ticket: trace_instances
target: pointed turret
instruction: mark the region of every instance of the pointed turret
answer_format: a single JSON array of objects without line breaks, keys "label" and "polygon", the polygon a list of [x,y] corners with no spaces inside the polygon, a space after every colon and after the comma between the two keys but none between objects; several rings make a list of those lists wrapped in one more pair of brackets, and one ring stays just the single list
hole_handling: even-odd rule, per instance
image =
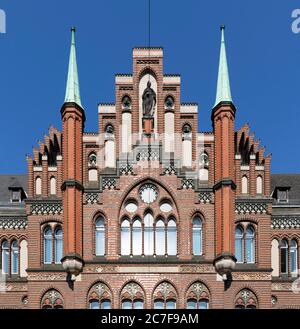
[{"label": "pointed turret", "polygon": [[71,29],[72,37],[69,62],[68,75],[67,81],[65,98],[65,102],[73,102],[82,107],[81,103],[80,94],[79,82],[77,65],[76,56],[75,37],[75,33],[76,29],[74,27]]},{"label": "pointed turret", "polygon": [[231,94],[230,83],[228,68],[227,60],[225,43],[225,39],[224,35],[225,27],[223,24],[221,27],[221,42],[220,57],[219,64],[218,79],[217,90],[215,106],[219,104],[221,102],[232,102],[232,98]]}]

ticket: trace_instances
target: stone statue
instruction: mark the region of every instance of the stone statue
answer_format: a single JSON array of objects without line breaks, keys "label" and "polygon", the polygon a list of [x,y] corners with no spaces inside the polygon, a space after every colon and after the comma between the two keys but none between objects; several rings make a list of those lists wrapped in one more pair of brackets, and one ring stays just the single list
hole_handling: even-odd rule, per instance
[{"label": "stone statue", "polygon": [[152,82],[148,81],[147,86],[143,93],[142,99],[143,101],[143,116],[146,117],[151,118],[154,116],[154,112],[156,103],[156,95],[155,91],[151,88],[151,83]]}]

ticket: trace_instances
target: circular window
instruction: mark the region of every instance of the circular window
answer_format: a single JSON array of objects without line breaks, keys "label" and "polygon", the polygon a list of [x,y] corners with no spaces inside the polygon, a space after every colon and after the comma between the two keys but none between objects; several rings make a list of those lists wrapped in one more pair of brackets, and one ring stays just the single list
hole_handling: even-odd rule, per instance
[{"label": "circular window", "polygon": [[160,209],[161,211],[166,213],[171,211],[172,210],[172,206],[170,202],[168,201],[163,201],[160,206]]},{"label": "circular window", "polygon": [[145,203],[149,204],[154,202],[157,198],[158,194],[158,190],[156,186],[152,184],[145,184],[140,188],[139,193],[141,200]]},{"label": "circular window", "polygon": [[137,202],[132,201],[128,201],[126,204],[125,208],[127,212],[132,213],[136,212],[138,208],[137,204],[135,203]]}]

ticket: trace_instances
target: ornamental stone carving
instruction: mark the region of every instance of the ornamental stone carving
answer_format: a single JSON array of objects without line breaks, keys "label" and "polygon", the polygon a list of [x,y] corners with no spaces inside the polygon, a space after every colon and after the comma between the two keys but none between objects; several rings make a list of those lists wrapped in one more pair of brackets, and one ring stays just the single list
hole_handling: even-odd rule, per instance
[{"label": "ornamental stone carving", "polygon": [[7,218],[0,218],[0,229],[18,229],[18,230],[22,229],[26,229],[28,224],[28,221],[26,217],[22,218],[6,217]]}]

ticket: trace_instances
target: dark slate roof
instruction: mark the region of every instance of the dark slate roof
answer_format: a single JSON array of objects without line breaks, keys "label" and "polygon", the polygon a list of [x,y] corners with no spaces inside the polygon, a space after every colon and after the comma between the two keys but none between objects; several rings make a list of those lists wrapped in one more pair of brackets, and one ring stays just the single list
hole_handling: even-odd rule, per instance
[{"label": "dark slate roof", "polygon": [[272,194],[276,187],[289,187],[289,203],[294,204],[300,204],[300,174],[272,174],[271,177],[271,188]]},{"label": "dark slate roof", "polygon": [[19,187],[23,188],[24,191],[27,192],[27,175],[12,175],[0,174],[0,203],[10,202],[10,193],[9,188],[12,187]]}]

